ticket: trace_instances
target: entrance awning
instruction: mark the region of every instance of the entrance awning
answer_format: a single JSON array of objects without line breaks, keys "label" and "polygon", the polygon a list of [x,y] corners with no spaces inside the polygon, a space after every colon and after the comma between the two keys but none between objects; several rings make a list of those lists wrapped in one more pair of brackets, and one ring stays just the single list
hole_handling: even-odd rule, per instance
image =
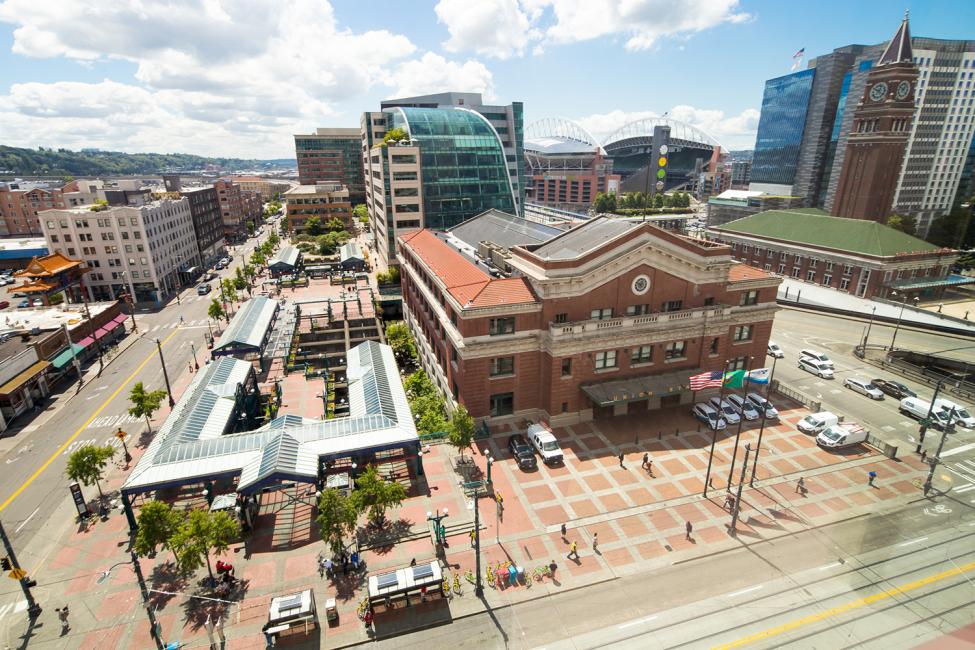
[{"label": "entrance awning", "polygon": [[49,361],[44,360],[37,362],[0,387],[0,396],[7,396],[16,391],[51,365]]},{"label": "entrance awning", "polygon": [[635,401],[681,393],[689,389],[689,379],[691,375],[698,373],[700,369],[691,369],[662,374],[611,381],[587,385],[581,387],[584,393],[595,403],[601,406],[609,406],[614,404]]},{"label": "entrance awning", "polygon": [[941,287],[949,287],[975,284],[975,277],[953,274],[943,278],[931,279],[921,278],[899,281],[888,284],[887,286],[893,289],[907,291],[915,291]]},{"label": "entrance awning", "polygon": [[73,356],[79,355],[85,348],[85,346],[75,343],[70,348],[66,349],[56,356],[51,362],[53,367],[58,370],[62,369],[72,361]]}]

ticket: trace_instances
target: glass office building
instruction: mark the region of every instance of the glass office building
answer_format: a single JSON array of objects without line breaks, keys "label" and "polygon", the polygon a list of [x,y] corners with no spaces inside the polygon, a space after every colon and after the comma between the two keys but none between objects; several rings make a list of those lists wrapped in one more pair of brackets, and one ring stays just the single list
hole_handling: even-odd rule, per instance
[{"label": "glass office building", "polygon": [[751,183],[791,186],[794,181],[815,72],[814,68],[766,81],[751,173]]},{"label": "glass office building", "polygon": [[362,163],[360,129],[320,128],[313,134],[299,134],[294,136],[300,185],[315,185],[321,183],[340,183],[348,187],[350,200],[355,204],[364,202],[365,184]]},{"label": "glass office building", "polygon": [[409,134],[412,144],[419,147],[424,219],[426,228],[446,229],[492,208],[516,214],[516,200],[507,165],[503,144],[496,130],[486,118],[477,112],[462,108],[429,108],[395,107],[386,110],[391,118],[389,125],[394,128],[401,128]]}]

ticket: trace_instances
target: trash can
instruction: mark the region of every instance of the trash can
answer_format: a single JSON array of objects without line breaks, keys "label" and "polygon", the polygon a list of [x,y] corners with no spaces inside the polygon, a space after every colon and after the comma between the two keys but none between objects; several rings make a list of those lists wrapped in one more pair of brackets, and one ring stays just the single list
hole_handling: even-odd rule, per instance
[{"label": "trash can", "polygon": [[517,575],[517,579],[520,584],[524,584],[525,580],[525,575],[523,566],[516,566]]},{"label": "trash can", "polygon": [[515,586],[516,584],[518,572],[516,568],[513,565],[508,568],[509,574],[509,586]]}]

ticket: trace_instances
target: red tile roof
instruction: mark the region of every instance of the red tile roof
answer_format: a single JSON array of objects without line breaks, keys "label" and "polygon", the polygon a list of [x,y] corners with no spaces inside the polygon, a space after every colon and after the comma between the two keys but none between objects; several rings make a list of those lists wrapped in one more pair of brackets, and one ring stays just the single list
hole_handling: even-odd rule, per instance
[{"label": "red tile roof", "polygon": [[730,269],[728,278],[729,282],[736,282],[752,280],[760,280],[769,278],[771,274],[765,271],[743,264],[735,264]]},{"label": "red tile roof", "polygon": [[433,274],[445,284],[449,293],[465,308],[493,307],[502,305],[532,303],[537,302],[536,298],[523,278],[494,279],[442,240],[429,230],[422,230],[404,235],[400,238],[404,245],[424,263]]}]

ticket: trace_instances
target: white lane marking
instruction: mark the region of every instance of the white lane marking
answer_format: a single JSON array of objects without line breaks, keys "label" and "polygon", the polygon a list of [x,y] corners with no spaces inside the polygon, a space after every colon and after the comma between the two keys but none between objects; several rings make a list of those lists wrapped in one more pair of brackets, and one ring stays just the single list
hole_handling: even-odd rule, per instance
[{"label": "white lane marking", "polygon": [[944,458],[973,449],[975,449],[975,443],[971,443],[969,444],[954,448],[948,451],[942,452],[941,456],[942,460]]},{"label": "white lane marking", "polygon": [[17,613],[27,610],[27,603],[26,599],[18,601],[14,609],[14,612]]},{"label": "white lane marking", "polygon": [[30,520],[39,510],[38,506],[15,530],[15,534],[19,533],[20,531]]},{"label": "white lane marking", "polygon": [[728,597],[728,598],[737,596],[761,589],[764,585],[758,585],[746,589],[728,594],[724,597]]},{"label": "white lane marking", "polygon": [[830,564],[824,565],[817,569],[821,571],[840,566],[843,564],[841,562],[835,562]]},{"label": "white lane marking", "polygon": [[618,629],[623,629],[634,626],[649,622],[655,620],[658,616],[651,616],[640,619],[624,624],[617,626]]},{"label": "white lane marking", "polygon": [[959,488],[955,488],[955,493],[961,493],[975,489],[975,484],[969,484],[969,485]]},{"label": "white lane marking", "polygon": [[898,545],[900,547],[904,547],[925,541],[929,538],[926,535],[925,537],[921,537]]},{"label": "white lane marking", "polygon": [[13,603],[9,603],[0,608],[0,621],[6,616],[9,611],[14,605]]}]

